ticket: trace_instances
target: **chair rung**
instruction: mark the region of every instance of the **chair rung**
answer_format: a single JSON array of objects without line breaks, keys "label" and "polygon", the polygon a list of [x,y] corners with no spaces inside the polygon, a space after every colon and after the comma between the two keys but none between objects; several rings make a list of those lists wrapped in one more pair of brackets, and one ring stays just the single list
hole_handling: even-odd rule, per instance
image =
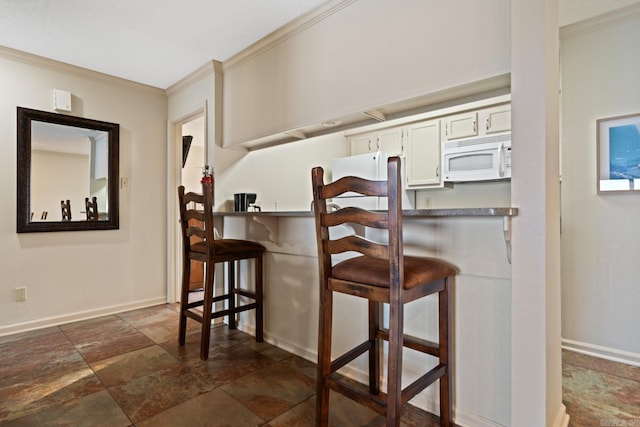
[{"label": "chair rung", "polygon": [[234,292],[238,295],[249,298],[256,299],[256,294],[253,292],[240,289],[236,289]]},{"label": "chair rung", "polygon": [[381,392],[380,394],[375,396],[370,394],[367,389],[360,389],[346,383],[337,378],[329,376],[325,379],[325,383],[328,388],[341,394],[372,410],[384,416],[386,412],[387,405],[386,400],[386,394]]},{"label": "chair rung", "polygon": [[[230,309],[219,310],[211,313],[212,319],[229,315],[230,314],[235,314],[249,310],[257,308],[258,304],[256,303],[251,303],[240,306],[235,307],[233,311],[228,310]],[[202,314],[188,310],[185,310],[185,315],[192,319],[202,323],[203,319]]]},{"label": "chair rung", "polygon": [[186,304],[186,309],[191,309],[197,307],[203,306],[204,305],[204,301],[202,300],[198,300],[200,301],[189,302],[191,303]]},{"label": "chair rung", "polygon": [[372,348],[373,346],[372,341],[365,341],[365,342],[354,348],[336,359],[331,363],[330,368],[331,373],[335,372],[353,360]]},{"label": "chair rung", "polygon": [[201,314],[191,311],[187,309],[188,310],[184,310],[183,314],[192,319],[197,321],[201,323],[203,322],[203,317]]},{"label": "chair rung", "polygon": [[[377,412],[382,415],[385,415],[387,406],[387,394],[382,392],[378,395],[371,395],[363,384],[361,389],[356,386],[348,384],[343,380],[334,376],[330,376],[325,379],[325,383],[327,387]],[[402,406],[408,402],[419,393],[439,379],[446,375],[447,366],[444,364],[440,364],[402,390],[401,401]]]},{"label": "chair rung", "polygon": [[[403,340],[403,346],[424,353],[437,357],[439,357],[439,347],[438,343],[431,341],[408,335],[404,335]],[[389,333],[388,329],[381,328],[376,334],[377,338],[386,340],[387,342],[389,339]]]},{"label": "chair rung", "polygon": [[403,405],[414,397],[423,390],[432,384],[438,379],[442,378],[446,374],[447,366],[446,364],[439,364],[404,389],[402,391],[401,401]]}]

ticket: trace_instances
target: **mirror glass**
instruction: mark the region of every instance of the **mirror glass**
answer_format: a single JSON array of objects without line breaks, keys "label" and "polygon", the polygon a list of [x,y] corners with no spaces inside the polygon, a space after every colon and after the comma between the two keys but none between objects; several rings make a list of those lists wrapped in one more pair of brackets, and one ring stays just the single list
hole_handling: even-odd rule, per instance
[{"label": "mirror glass", "polygon": [[118,165],[119,125],[111,123],[18,107],[18,185],[17,232],[118,229]]}]

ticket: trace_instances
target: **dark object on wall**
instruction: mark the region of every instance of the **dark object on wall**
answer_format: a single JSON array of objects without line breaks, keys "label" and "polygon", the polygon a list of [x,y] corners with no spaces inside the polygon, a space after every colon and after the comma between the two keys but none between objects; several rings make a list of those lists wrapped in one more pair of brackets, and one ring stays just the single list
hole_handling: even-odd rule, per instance
[{"label": "dark object on wall", "polygon": [[189,150],[193,139],[193,136],[189,135],[186,135],[182,137],[182,166],[184,169],[188,155]]}]

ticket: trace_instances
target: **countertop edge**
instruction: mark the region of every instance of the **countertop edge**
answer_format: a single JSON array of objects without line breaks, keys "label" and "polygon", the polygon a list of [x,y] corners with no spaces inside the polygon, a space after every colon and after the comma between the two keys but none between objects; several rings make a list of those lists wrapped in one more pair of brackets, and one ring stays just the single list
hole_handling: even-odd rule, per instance
[{"label": "countertop edge", "polygon": [[[458,208],[436,209],[419,209],[403,210],[403,217],[459,217],[463,216],[470,217],[502,217],[506,216],[510,217],[518,215],[518,208],[512,207],[486,207],[484,208]],[[214,212],[214,216],[223,217],[313,217],[313,211],[251,211],[249,212]]]}]

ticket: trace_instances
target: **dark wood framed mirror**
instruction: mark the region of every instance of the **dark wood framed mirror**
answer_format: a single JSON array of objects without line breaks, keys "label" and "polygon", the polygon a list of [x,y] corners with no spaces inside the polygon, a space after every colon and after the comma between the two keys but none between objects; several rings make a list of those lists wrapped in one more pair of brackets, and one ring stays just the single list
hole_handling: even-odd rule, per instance
[{"label": "dark wood framed mirror", "polygon": [[[18,107],[17,108],[17,233],[119,229],[119,124]],[[95,200],[97,208],[97,215],[93,213]]]}]

